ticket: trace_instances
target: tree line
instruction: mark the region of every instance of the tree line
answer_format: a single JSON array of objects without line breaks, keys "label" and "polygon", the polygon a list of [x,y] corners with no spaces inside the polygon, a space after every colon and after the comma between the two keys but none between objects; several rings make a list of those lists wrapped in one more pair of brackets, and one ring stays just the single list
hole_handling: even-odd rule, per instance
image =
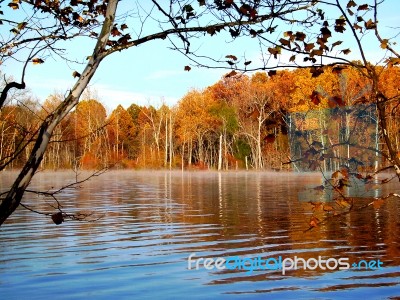
[{"label": "tree line", "polygon": [[[119,168],[153,168],[214,169],[222,170],[237,169],[266,169],[280,170],[293,168],[287,163],[291,160],[288,117],[290,113],[323,110],[328,108],[356,106],[360,104],[374,103],[372,84],[355,67],[325,67],[322,73],[315,77],[309,68],[268,72],[258,72],[251,75],[229,74],[214,84],[202,90],[193,89],[187,92],[175,106],[140,106],[133,103],[126,109],[119,104],[108,116],[102,103],[87,93],[77,106],[56,127],[41,165],[42,169],[97,169],[112,165]],[[24,92],[12,96],[0,115],[0,159],[3,163],[15,155],[6,168],[20,168],[30,153],[39,124],[62,102],[64,96],[55,94],[50,96],[41,104]],[[375,67],[380,74],[380,83],[388,98],[397,96],[400,76],[400,67],[393,66],[389,68]],[[393,101],[386,106],[386,116],[391,140],[399,154],[400,126],[399,122],[398,101]],[[382,140],[380,151],[385,152],[384,142]],[[382,160],[383,167],[387,161]]]}]

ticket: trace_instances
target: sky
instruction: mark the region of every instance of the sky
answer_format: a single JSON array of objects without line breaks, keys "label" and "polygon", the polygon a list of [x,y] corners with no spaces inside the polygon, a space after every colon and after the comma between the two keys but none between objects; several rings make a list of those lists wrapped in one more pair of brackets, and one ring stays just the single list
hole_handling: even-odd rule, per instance
[{"label": "sky", "polygon": [[[159,106],[164,102],[169,105],[174,105],[192,88],[202,89],[216,82],[230,70],[223,69],[212,69],[200,68],[193,66],[190,72],[184,71],[184,66],[192,64],[185,56],[169,48],[171,45],[168,40],[159,40],[150,42],[112,55],[106,58],[101,64],[90,84],[90,89],[96,93],[109,112],[119,104],[127,108],[130,104],[149,105]],[[79,72],[83,71],[84,65],[68,63],[55,57],[48,57],[43,65],[30,65],[27,70],[25,81],[34,96],[43,101],[51,94],[55,92],[65,94],[75,81],[72,74],[75,70]],[[197,49],[199,53],[209,54],[222,59],[225,55],[234,54],[242,60],[251,60],[255,63],[261,59],[261,52],[256,39],[247,38],[235,43],[230,42],[229,34],[223,33],[213,37],[207,36],[201,39],[193,41],[193,49]],[[383,33],[389,35],[390,25],[398,26],[400,19],[398,12],[400,8],[400,0],[387,0],[380,12],[380,27]],[[85,40],[78,40],[66,45],[69,57],[82,61],[91,54],[93,43]],[[0,67],[2,72],[17,79],[21,77],[21,64],[14,61],[8,61]],[[372,60],[381,58],[384,53],[375,40],[371,45],[367,47],[368,58]],[[160,31],[159,25],[154,22],[148,21],[144,30],[148,32]],[[121,10],[129,10],[126,6],[134,2],[121,1]],[[133,33],[139,24],[128,23],[129,28]],[[3,5],[2,9],[5,15],[10,14],[11,9]],[[356,59],[356,51],[352,51],[350,58]],[[290,54],[282,55],[282,59],[288,59]],[[4,36],[9,33],[2,32],[0,27],[0,35]],[[355,45],[348,42],[352,50]],[[151,7],[142,7],[147,11]],[[289,30],[286,25],[285,30]],[[282,31],[277,33],[282,35]]]}]

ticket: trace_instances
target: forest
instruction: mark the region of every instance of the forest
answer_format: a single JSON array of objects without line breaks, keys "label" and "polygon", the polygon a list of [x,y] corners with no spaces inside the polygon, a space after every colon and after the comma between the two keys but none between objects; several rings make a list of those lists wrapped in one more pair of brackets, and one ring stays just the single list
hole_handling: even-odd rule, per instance
[{"label": "forest", "polygon": [[[176,105],[170,107],[162,103],[158,107],[137,105],[134,98],[127,109],[119,105],[108,115],[104,106],[94,93],[84,93],[75,109],[68,113],[55,130],[40,166],[41,169],[101,169],[106,167],[145,169],[163,168],[180,169],[215,169],[222,170],[245,169],[288,170],[293,169],[288,134],[288,115],[292,113],[316,111],[338,107],[355,107],[362,104],[373,104],[375,100],[371,82],[355,67],[338,65],[315,69],[309,68],[250,73],[229,72],[213,85],[202,90],[192,89],[185,94]],[[14,92],[0,113],[0,159],[3,169],[21,168],[29,156],[41,123],[64,99],[64,95],[52,94],[43,102],[36,101],[29,91]],[[399,66],[377,67],[376,71],[379,75],[379,84],[388,99],[397,96],[400,71]],[[398,101],[391,101],[385,106],[389,136],[399,155],[400,123]],[[379,149],[383,154],[387,151],[384,142],[380,140]],[[229,54],[225,59],[234,62],[235,57]],[[385,158],[380,165],[385,166]]]}]

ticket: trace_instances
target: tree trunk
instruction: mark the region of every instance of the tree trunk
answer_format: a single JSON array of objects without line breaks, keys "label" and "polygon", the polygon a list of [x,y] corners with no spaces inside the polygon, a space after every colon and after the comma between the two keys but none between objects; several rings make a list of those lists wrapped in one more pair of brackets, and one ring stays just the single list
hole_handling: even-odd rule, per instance
[{"label": "tree trunk", "polygon": [[65,100],[59,105],[55,111],[48,116],[41,124],[36,141],[34,145],[29,158],[6,196],[0,204],[0,226],[11,215],[20,204],[22,198],[24,193],[41,162],[55,128],[62,120],[77,104],[81,95],[95,73],[103,58],[105,57],[103,53],[107,43],[112,27],[113,27],[118,0],[109,0],[103,26],[93,53],[90,57],[89,61],[81,75]]}]

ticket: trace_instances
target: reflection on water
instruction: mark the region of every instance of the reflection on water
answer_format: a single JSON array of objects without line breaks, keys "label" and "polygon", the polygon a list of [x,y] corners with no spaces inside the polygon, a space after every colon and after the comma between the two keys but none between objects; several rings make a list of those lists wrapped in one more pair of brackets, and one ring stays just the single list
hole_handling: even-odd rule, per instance
[{"label": "reflection on water", "polygon": [[[285,174],[246,172],[228,173],[134,172],[123,171],[107,173],[86,183],[82,189],[66,191],[60,198],[66,209],[91,210],[106,216],[95,223],[69,222],[56,226],[42,217],[20,209],[0,230],[0,291],[2,299],[32,298],[43,299],[57,296],[57,300],[88,297],[105,298],[197,298],[256,298],[353,299],[368,295],[368,298],[391,298],[400,295],[400,205],[398,200],[390,200],[380,208],[370,208],[341,217],[314,230],[306,232],[311,211],[308,204],[297,199],[298,194],[308,186],[321,184],[320,176],[315,174]],[[235,255],[253,257],[301,257],[305,259],[323,257],[348,257],[350,262],[379,259],[383,262],[383,269],[370,271],[348,270],[337,271],[307,270],[288,271],[286,275],[274,270],[255,271],[250,275],[244,270],[187,270],[187,258],[194,251],[198,257],[226,257]],[[33,185],[46,189],[74,178],[70,173],[39,173]],[[47,208],[45,203],[38,204],[37,198],[30,195],[24,201],[39,208]],[[13,174],[2,173],[0,186],[3,191]],[[393,183],[390,190],[400,191],[399,183]]]}]

